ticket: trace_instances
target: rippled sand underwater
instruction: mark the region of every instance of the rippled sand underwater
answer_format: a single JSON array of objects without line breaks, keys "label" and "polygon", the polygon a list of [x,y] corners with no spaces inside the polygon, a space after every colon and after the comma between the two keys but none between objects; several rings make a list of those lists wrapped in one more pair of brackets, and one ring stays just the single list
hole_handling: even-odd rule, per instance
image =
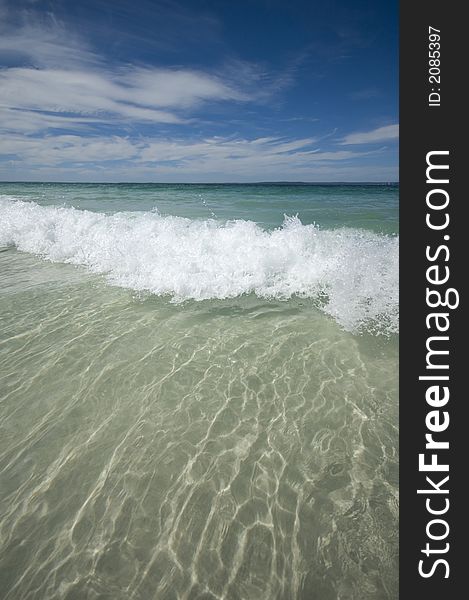
[{"label": "rippled sand underwater", "polygon": [[0,585],[5,600],[38,599],[251,599],[372,600],[397,598],[398,443],[397,438],[397,338],[346,333],[334,320],[315,309],[308,300],[268,301],[253,296],[177,304],[156,296],[139,297],[72,266],[45,262],[10,248],[0,254],[1,381],[0,428]]}]

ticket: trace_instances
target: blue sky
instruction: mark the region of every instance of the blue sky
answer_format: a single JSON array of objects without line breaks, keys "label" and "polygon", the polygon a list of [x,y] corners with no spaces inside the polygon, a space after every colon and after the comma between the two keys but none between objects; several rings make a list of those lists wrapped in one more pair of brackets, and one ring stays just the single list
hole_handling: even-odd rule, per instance
[{"label": "blue sky", "polygon": [[0,0],[0,180],[217,182],[224,181],[397,181],[398,175],[398,3],[391,0],[243,0],[181,1],[161,0]]}]

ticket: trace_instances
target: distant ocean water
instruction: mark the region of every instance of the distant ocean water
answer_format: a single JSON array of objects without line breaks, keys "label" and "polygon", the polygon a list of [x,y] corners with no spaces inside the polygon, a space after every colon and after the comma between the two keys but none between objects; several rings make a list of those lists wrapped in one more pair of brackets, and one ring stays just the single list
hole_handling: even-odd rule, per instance
[{"label": "distant ocean water", "polygon": [[398,187],[394,185],[227,184],[223,185],[113,184],[40,184],[0,183],[0,317],[1,321],[0,487],[1,517],[0,585],[9,599],[32,598],[299,598],[375,600],[397,598],[397,525],[398,447],[397,395],[398,271]]}]

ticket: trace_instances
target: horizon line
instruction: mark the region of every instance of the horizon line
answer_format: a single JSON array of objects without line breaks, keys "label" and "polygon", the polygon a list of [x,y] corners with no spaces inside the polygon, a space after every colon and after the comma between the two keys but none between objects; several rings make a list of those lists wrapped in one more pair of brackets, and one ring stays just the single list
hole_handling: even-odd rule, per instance
[{"label": "horizon line", "polygon": [[211,182],[210,181],[192,182],[162,181],[71,181],[49,180],[0,180],[0,184],[74,184],[72,185],[87,184],[116,185],[134,185],[138,184],[157,185],[264,185],[289,184],[312,185],[399,185],[400,181],[313,181],[291,180],[260,181],[244,182],[229,181]]}]

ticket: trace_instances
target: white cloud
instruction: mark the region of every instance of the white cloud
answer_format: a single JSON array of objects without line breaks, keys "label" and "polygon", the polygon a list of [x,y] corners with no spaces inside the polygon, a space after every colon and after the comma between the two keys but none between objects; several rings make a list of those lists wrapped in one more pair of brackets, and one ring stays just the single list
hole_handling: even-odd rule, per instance
[{"label": "white cloud", "polygon": [[45,23],[40,23],[33,20],[28,20],[19,27],[9,27],[3,18],[3,26],[0,25],[0,55],[6,54],[18,64],[27,64],[35,68],[65,68],[71,68],[85,65],[98,65],[101,61],[84,40],[53,19]]},{"label": "white cloud", "polygon": [[397,124],[382,127],[369,131],[352,133],[344,137],[340,142],[343,145],[353,145],[373,143],[378,143],[398,139],[399,135],[399,125]]},{"label": "white cloud", "polygon": [[4,108],[0,107],[0,123],[3,125],[1,129],[4,135],[21,133],[26,134],[31,134],[50,129],[72,129],[78,132],[88,128],[89,129],[98,124],[103,122],[103,118],[77,116],[71,117],[64,114],[50,114],[38,111]]},{"label": "white cloud", "polygon": [[83,137],[75,135],[54,135],[41,138],[35,138],[24,136],[12,136],[0,139],[0,155],[12,155],[30,167],[36,167],[42,165],[49,167],[63,164],[88,163],[128,160],[138,157],[140,147],[126,138],[116,136],[104,137]]},{"label": "white cloud", "polygon": [[[251,98],[238,86],[213,74],[186,68],[168,69],[130,65],[118,66],[108,64],[81,39],[52,19],[45,23],[34,24],[28,21],[22,27],[0,26],[0,56],[6,57],[5,63],[12,66],[0,69],[0,106],[3,112],[9,110],[18,131],[37,131],[60,126],[60,119],[54,118],[66,115],[78,126],[84,118],[89,125],[91,116],[97,122],[116,122],[181,124],[187,122],[187,112],[204,102],[231,101],[244,101]],[[2,123],[7,123],[4,130],[13,131],[13,121],[2,119]]]},{"label": "white cloud", "polygon": [[398,170],[396,165],[391,166],[376,164],[363,166],[347,162],[321,163],[307,168],[297,169],[294,164],[289,168],[285,167],[280,170],[276,167],[257,172],[253,169],[245,172],[231,169],[227,171],[193,170],[186,170],[165,165],[153,166],[121,163],[117,168],[102,164],[82,163],[69,167],[65,166],[57,167],[38,166],[25,168],[10,160],[7,165],[0,162],[0,179],[22,181],[50,181],[127,182],[131,181],[138,182],[227,182],[280,181],[352,182],[375,181],[398,181]]},{"label": "white cloud", "polygon": [[137,102],[149,106],[180,108],[189,108],[205,100],[244,100],[248,99],[247,95],[229,86],[219,78],[200,72],[181,69],[177,70],[146,68],[135,68],[116,77],[116,84],[126,87],[119,92],[129,102],[136,98]]},{"label": "white cloud", "polygon": [[[4,109],[42,112],[58,115],[65,114],[74,115],[77,123],[81,117],[94,116],[104,120],[112,118],[127,119],[135,122],[180,123],[186,120],[178,111],[193,107],[203,101],[240,100],[244,98],[242,94],[230,88],[221,81],[206,74],[188,70],[138,69],[128,68],[115,71],[99,71],[44,69],[17,67],[0,71],[0,104]],[[42,114],[30,113],[24,116],[30,121],[38,120],[33,124],[37,127],[42,123],[47,126]],[[22,115],[16,114],[16,121]]]},{"label": "white cloud", "polygon": [[[16,135],[0,140],[0,156],[9,161],[10,170],[24,168],[28,178],[52,168],[58,175],[64,170],[77,169],[77,173],[88,164],[97,172],[105,170],[108,180],[121,180],[129,169],[134,174],[126,177],[134,180],[140,176],[152,180],[164,179],[174,181],[185,180],[256,180],[263,179],[276,180],[288,178],[305,179],[318,178],[320,173],[334,174],[333,168],[338,170],[332,179],[337,179],[343,164],[352,166],[355,159],[379,154],[380,150],[371,152],[333,151],[322,151],[313,147],[314,139],[308,138],[292,141],[272,137],[251,139],[215,137],[193,141],[184,140],[147,138],[132,139],[117,136],[109,137],[86,137],[74,135],[53,135],[40,138]],[[330,164],[335,166],[329,169]]]},{"label": "white cloud", "polygon": [[[172,139],[144,133],[153,129],[141,128],[138,136],[132,128],[136,124],[160,124],[184,126],[187,133],[195,109],[204,103],[233,102],[263,102],[277,89],[291,84],[294,68],[289,69],[279,78],[271,78],[266,69],[240,61],[233,63],[217,74],[192,69],[108,64],[76,35],[72,35],[53,19],[45,24],[27,23],[13,31],[0,25],[0,55],[5,52],[11,66],[0,70],[0,176],[6,179],[124,180],[209,181],[302,179],[307,180],[354,180],[367,179],[353,161],[382,151],[364,152],[316,147],[322,139],[310,137],[295,139],[268,136],[246,139],[240,136],[183,138],[183,133]],[[355,133],[345,137],[340,144],[355,144],[376,142],[397,137],[397,125],[362,133]],[[132,131],[132,135],[106,135],[104,131],[121,132]]]}]

